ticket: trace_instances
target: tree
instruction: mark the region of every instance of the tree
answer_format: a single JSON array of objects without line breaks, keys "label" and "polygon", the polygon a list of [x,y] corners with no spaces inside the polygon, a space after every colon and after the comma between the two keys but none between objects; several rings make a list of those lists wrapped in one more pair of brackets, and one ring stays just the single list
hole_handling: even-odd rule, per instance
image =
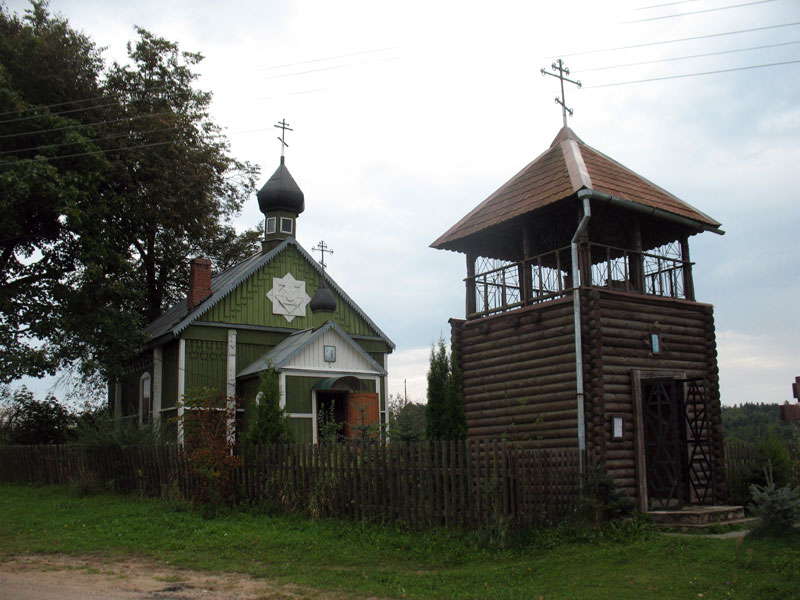
[{"label": "tree", "polygon": [[407,400],[398,394],[388,398],[389,418],[389,434],[392,441],[407,442],[417,442],[425,439],[426,425],[426,405],[415,403]]},{"label": "tree", "polygon": [[[89,38],[71,29],[66,20],[48,15],[45,2],[33,2],[23,19],[10,13],[0,5],[0,132],[3,142],[0,158],[0,278],[0,381],[7,382],[25,374],[37,376],[54,372],[60,356],[53,345],[47,343],[53,324],[53,307],[64,294],[65,276],[78,268],[78,248],[84,239],[84,226],[95,219],[96,198],[101,198],[103,174],[107,165],[105,158],[89,137],[83,124],[99,118],[91,100],[101,95],[98,80],[102,65],[99,51]],[[88,103],[74,103],[74,99],[90,99]]]},{"label": "tree", "polygon": [[244,444],[268,444],[288,441],[290,437],[287,416],[284,409],[280,407],[280,388],[278,375],[271,366],[267,371],[261,373],[257,401],[254,412],[243,438]]},{"label": "tree", "polygon": [[75,416],[51,395],[40,401],[35,398],[33,393],[23,386],[11,393],[6,386],[0,392],[0,401],[2,405],[2,412],[0,418],[0,429],[6,441],[12,444],[61,444],[66,442],[75,423]]},{"label": "tree", "polygon": [[428,386],[427,395],[428,401],[426,409],[426,434],[429,440],[441,440],[466,439],[467,430],[461,388],[461,376],[455,352],[448,355],[443,339],[440,338],[437,346],[432,347],[427,378]]},{"label": "tree", "polygon": [[50,16],[46,3],[34,1],[22,19],[0,6],[0,137],[0,206],[4,217],[0,224],[0,383],[26,374],[39,376],[69,365],[79,365],[85,375],[115,376],[143,342],[142,326],[179,299],[187,285],[189,257],[208,256],[216,270],[226,268],[258,249],[258,230],[237,234],[231,222],[255,187],[256,167],[231,158],[227,140],[207,115],[211,94],[194,89],[199,54],[180,52],[176,44],[137,28],[138,40],[128,46],[131,64],[104,66],[99,51],[88,37],[71,29],[65,18]]}]

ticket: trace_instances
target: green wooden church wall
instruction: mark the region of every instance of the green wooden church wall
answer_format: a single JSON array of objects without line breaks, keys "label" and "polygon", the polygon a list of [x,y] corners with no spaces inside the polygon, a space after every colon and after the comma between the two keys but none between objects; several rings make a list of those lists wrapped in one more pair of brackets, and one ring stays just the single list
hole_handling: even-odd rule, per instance
[{"label": "green wooden church wall", "polygon": [[[202,316],[199,320],[224,323],[259,325],[301,330],[313,327],[311,311],[307,308],[305,317],[296,317],[288,323],[283,315],[272,314],[272,304],[266,295],[273,286],[273,277],[282,277],[290,272],[296,280],[306,281],[306,293],[312,298],[319,285],[320,275],[293,246],[288,246],[283,252],[233,290]],[[377,332],[348,304],[332,289],[337,305],[334,321],[347,332],[352,335],[378,336]]]}]

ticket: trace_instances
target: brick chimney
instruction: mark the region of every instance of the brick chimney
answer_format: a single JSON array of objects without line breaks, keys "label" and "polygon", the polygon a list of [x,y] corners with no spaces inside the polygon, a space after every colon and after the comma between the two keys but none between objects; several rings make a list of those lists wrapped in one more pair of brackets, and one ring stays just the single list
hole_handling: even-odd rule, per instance
[{"label": "brick chimney", "polygon": [[187,308],[191,310],[202,302],[211,295],[211,260],[203,258],[194,258],[191,263],[189,286],[187,297]]}]

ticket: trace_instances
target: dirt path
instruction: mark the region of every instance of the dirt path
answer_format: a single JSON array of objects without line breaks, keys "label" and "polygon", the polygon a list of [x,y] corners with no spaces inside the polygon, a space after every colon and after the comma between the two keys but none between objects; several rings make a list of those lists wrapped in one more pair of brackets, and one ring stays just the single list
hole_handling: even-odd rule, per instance
[{"label": "dirt path", "polygon": [[0,565],[0,600],[81,600],[90,599],[127,600],[161,599],[168,600],[244,600],[290,598],[340,599],[346,596],[290,585],[283,585],[238,574],[208,574],[141,559],[133,559],[120,562],[107,561],[96,557],[71,557],[59,555],[26,555],[6,558]]}]

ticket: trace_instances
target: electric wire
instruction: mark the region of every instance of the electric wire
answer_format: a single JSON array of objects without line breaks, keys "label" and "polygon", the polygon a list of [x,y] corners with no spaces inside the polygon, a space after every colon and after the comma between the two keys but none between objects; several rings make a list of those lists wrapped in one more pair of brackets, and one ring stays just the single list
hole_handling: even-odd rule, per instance
[{"label": "electric wire", "polygon": [[699,54],[638,62],[590,68],[586,69],[580,69],[581,73],[643,65],[667,62],[727,54],[748,51],[771,48],[797,44],[800,44],[800,40],[752,47]]},{"label": "electric wire", "polygon": [[[0,155],[9,154],[15,154],[24,152],[48,149],[66,146],[71,146],[79,143],[88,142],[96,142],[106,140],[116,139],[130,136],[131,132],[97,138],[86,138],[83,140],[54,144],[50,144],[11,150],[0,151]],[[171,131],[178,129],[177,127],[164,128],[135,132],[141,135]]]},{"label": "electric wire", "polygon": [[692,16],[700,14],[739,8],[774,2],[777,0],[755,0],[755,1],[739,4],[700,10],[697,11],[652,17],[635,20],[621,22],[617,25],[625,25],[669,19],[683,17]]},{"label": "electric wire", "polygon": [[659,77],[636,80],[595,85],[583,86],[584,89],[593,89],[618,86],[658,81],[701,76],[715,74],[756,69],[800,63],[800,59],[796,60],[786,61],[781,62],[724,69],[695,73]]},{"label": "electric wire", "polygon": [[97,125],[122,122],[145,118],[170,115],[176,114],[170,110],[165,112],[134,115],[133,116],[88,123],[78,123],[71,125],[40,130],[31,130],[10,134],[0,135],[0,139],[5,139],[30,135],[75,129],[90,127]]},{"label": "electric wire", "polygon": [[64,155],[60,155],[52,157],[40,157],[28,159],[24,159],[13,161],[0,162],[0,167],[23,164],[40,161],[51,161],[92,155],[105,154],[112,152],[119,152],[142,148],[161,146],[175,143],[174,139],[173,141],[150,143],[116,148]]},{"label": "electric wire", "polygon": [[701,0],[678,0],[678,1],[647,6],[639,7],[632,9],[633,11],[646,10],[657,8],[662,8],[664,7],[696,2]]},{"label": "electric wire", "polygon": [[701,35],[653,42],[608,48],[583,51],[549,56],[544,58],[550,59],[570,57],[591,54],[596,54],[621,50],[626,50],[675,43],[720,37],[767,30],[800,25],[800,21],[794,22],[778,24],[728,32]]}]

